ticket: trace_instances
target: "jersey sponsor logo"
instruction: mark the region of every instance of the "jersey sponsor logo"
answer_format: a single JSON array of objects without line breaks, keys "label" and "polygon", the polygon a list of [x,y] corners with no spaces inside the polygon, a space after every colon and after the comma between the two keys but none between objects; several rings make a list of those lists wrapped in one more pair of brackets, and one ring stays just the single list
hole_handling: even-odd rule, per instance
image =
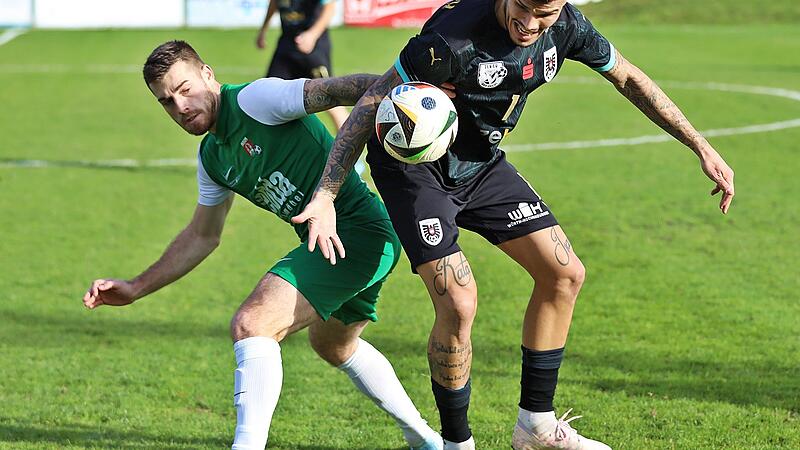
[{"label": "jersey sponsor logo", "polygon": [[443,237],[443,230],[439,218],[431,218],[427,219],[419,220],[419,227],[422,238],[429,246],[435,246],[439,244]]},{"label": "jersey sponsor logo", "polygon": [[489,89],[500,85],[506,76],[508,72],[502,61],[496,61],[492,62],[480,63],[478,69],[478,82],[481,87]]},{"label": "jersey sponsor logo", "polygon": [[281,13],[281,17],[282,21],[287,22],[294,23],[303,21],[307,17],[304,13],[296,11],[288,11],[290,12]]},{"label": "jersey sponsor logo", "polygon": [[539,201],[534,204],[525,202],[519,203],[517,208],[507,213],[508,217],[513,221],[506,225],[508,228],[536,219],[547,216],[551,213],[543,209],[543,202]]},{"label": "jersey sponsor logo", "polygon": [[248,154],[249,156],[253,156],[254,154],[261,155],[262,151],[261,147],[253,143],[250,139],[245,136],[240,143],[243,148]]},{"label": "jersey sponsor logo", "polygon": [[327,67],[323,65],[311,69],[311,73],[313,78],[328,78],[330,75]]},{"label": "jersey sponsor logo", "polygon": [[555,46],[546,51],[543,56],[544,78],[545,82],[548,82],[552,80],[556,74],[557,70],[557,50]]},{"label": "jersey sponsor logo", "polygon": [[267,178],[259,177],[257,181],[253,198],[258,205],[276,214],[284,220],[288,220],[296,209],[303,201],[304,195],[301,191],[298,191],[295,185],[279,171],[275,171]]},{"label": "jersey sponsor logo", "polygon": [[430,46],[429,50],[431,58],[431,64],[429,65],[433,66],[436,61],[442,61],[442,59],[441,58],[437,58],[435,57],[434,48]]},{"label": "jersey sponsor logo", "polygon": [[527,64],[522,67],[522,79],[525,80],[532,78],[534,74],[534,66],[531,58],[527,58]]},{"label": "jersey sponsor logo", "polygon": [[444,5],[443,8],[446,9],[453,9],[456,5],[460,3],[461,0],[452,0]]}]

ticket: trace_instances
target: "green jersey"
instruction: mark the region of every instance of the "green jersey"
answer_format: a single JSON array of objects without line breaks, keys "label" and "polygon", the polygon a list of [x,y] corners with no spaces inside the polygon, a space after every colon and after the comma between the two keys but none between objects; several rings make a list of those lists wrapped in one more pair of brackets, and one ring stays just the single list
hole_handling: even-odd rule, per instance
[{"label": "green jersey", "polygon": [[[200,145],[198,167],[199,203],[208,206],[219,204],[233,191],[260,207],[275,214],[287,223],[305,207],[318,183],[334,140],[316,116],[306,114],[303,99],[303,86],[306,80],[284,80],[269,78],[244,84],[222,86],[215,132],[207,134]],[[350,172],[334,202],[338,224],[360,224],[389,219],[385,208],[356,173]],[[300,240],[305,240],[308,234],[307,224],[292,224]]]}]

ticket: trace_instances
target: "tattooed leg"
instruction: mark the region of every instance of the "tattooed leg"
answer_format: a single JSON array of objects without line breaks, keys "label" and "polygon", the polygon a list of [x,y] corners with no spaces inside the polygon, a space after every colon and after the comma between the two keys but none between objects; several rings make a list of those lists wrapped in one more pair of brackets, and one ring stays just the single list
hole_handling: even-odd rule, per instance
[{"label": "tattooed leg", "polygon": [[436,319],[429,339],[428,356],[432,378],[442,386],[454,389],[463,387],[469,379],[472,355],[470,335],[477,304],[477,288],[472,276],[472,272],[466,257],[459,252],[421,265],[417,269],[424,281],[434,304]]},{"label": "tattooed leg", "polygon": [[580,260],[575,254],[571,243],[559,225],[499,244],[499,248],[525,268],[535,282],[533,293],[530,299],[523,324],[523,346],[533,350],[549,350],[563,347],[566,341],[576,300],[583,282],[585,270]]},{"label": "tattooed leg", "polygon": [[433,392],[440,418],[442,438],[447,442],[459,443],[469,441],[472,435],[468,419],[468,411],[471,393],[470,378],[472,351],[470,335],[477,304],[477,288],[472,276],[472,271],[463,253],[459,252],[418,266],[417,270],[425,283],[434,305],[436,315],[428,345],[428,357],[431,374]]}]

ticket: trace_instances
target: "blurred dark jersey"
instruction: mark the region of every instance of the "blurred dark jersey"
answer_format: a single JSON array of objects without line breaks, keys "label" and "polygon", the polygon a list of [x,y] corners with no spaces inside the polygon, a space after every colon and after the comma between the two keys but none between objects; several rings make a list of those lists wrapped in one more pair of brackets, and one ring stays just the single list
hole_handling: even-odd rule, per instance
[{"label": "blurred dark jersey", "polygon": [[299,34],[309,29],[316,21],[319,17],[321,13],[323,5],[327,4],[331,0],[278,0],[278,8],[280,16],[283,36],[289,38],[293,38]]}]

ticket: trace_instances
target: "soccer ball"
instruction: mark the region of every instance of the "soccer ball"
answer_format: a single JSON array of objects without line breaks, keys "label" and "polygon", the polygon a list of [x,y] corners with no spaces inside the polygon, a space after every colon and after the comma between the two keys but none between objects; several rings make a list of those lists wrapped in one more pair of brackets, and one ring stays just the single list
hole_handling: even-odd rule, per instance
[{"label": "soccer ball", "polygon": [[384,97],[377,110],[375,124],[377,137],[387,152],[395,158],[405,163],[414,164],[435,161],[444,155],[455,139],[458,126],[456,109],[448,96],[440,89],[427,83],[419,82],[408,82],[395,87]]}]

